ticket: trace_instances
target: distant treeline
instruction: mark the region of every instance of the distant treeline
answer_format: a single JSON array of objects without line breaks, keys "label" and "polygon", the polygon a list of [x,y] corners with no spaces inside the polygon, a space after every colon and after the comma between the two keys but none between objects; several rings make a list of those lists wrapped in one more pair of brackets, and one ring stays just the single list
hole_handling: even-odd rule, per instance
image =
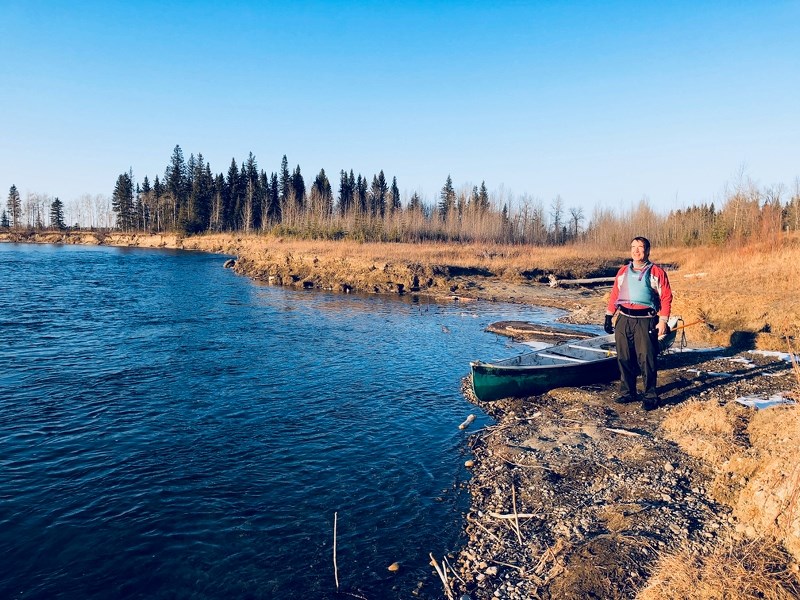
[{"label": "distant treeline", "polygon": [[[566,207],[559,195],[546,206],[541,200],[525,196],[514,198],[489,193],[485,184],[456,190],[448,175],[435,203],[426,202],[416,193],[402,201],[395,176],[390,182],[382,171],[369,177],[340,170],[336,192],[323,168],[308,187],[299,165],[291,171],[284,155],[278,172],[268,174],[258,166],[252,151],[240,165],[233,158],[226,174],[213,174],[201,153],[186,160],[179,145],[175,147],[162,178],[135,180],[132,170],[118,176],[111,198],[83,196],[74,208],[76,226],[86,226],[80,217],[91,216],[89,226],[129,231],[198,233],[207,232],[263,232],[305,238],[403,242],[429,241],[553,245],[581,242],[604,246],[625,244],[634,235],[647,235],[657,245],[668,246],[745,243],[753,239],[773,239],[785,231],[800,231],[800,179],[796,179],[791,192],[780,185],[764,189],[743,178],[726,192],[719,206],[708,202],[662,215],[654,211],[646,199],[628,211],[598,206],[588,218],[582,208]],[[24,207],[16,187],[12,186],[2,218],[2,227],[44,228],[46,215],[52,228],[66,228],[63,202],[29,193]]]}]

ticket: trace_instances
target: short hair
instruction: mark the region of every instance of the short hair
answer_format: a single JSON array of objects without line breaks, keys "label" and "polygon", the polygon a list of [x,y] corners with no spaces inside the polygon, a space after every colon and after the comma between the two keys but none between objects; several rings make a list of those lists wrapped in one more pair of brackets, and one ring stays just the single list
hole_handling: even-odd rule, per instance
[{"label": "short hair", "polygon": [[649,255],[650,250],[651,246],[650,241],[646,237],[638,236],[632,239],[631,242],[637,241],[642,243],[644,248],[645,255]]}]

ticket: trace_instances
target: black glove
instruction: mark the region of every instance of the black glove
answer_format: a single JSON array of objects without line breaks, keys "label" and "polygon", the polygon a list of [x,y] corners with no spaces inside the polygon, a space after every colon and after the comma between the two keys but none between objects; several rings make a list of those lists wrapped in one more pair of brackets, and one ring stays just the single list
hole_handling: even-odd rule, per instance
[{"label": "black glove", "polygon": [[605,315],[604,329],[607,334],[611,334],[614,333],[614,328],[612,324],[612,315]]}]

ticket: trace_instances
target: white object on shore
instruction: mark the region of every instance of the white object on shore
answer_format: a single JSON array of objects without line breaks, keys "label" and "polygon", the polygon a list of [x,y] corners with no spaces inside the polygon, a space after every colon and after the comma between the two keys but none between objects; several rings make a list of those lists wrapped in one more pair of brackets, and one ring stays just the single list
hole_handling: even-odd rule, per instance
[{"label": "white object on shore", "polygon": [[463,430],[467,428],[475,419],[476,417],[474,414],[470,414],[466,419],[464,422],[459,425],[459,429]]},{"label": "white object on shore", "polygon": [[792,399],[786,397],[779,393],[766,398],[755,396],[749,396],[738,398],[734,401],[746,406],[757,409],[765,409],[773,406],[786,405],[793,405],[797,403]]}]

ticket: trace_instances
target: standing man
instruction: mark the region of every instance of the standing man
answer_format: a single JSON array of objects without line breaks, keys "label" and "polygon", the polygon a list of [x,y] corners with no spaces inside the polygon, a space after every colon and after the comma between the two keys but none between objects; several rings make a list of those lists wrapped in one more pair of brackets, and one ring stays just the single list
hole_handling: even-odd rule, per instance
[{"label": "standing man", "polygon": [[[656,389],[657,368],[656,359],[659,349],[658,338],[667,333],[667,322],[671,311],[672,293],[667,275],[663,268],[649,261],[650,243],[646,237],[635,237],[631,242],[631,262],[622,267],[617,273],[610,296],[605,317],[604,330],[609,334],[614,332],[620,373],[620,395],[615,401],[622,404],[637,401],[636,379],[638,374],[642,375],[644,391],[643,398],[643,408],[649,411],[658,407],[659,401]],[[611,320],[616,311],[620,313],[616,323],[616,332]]]}]

